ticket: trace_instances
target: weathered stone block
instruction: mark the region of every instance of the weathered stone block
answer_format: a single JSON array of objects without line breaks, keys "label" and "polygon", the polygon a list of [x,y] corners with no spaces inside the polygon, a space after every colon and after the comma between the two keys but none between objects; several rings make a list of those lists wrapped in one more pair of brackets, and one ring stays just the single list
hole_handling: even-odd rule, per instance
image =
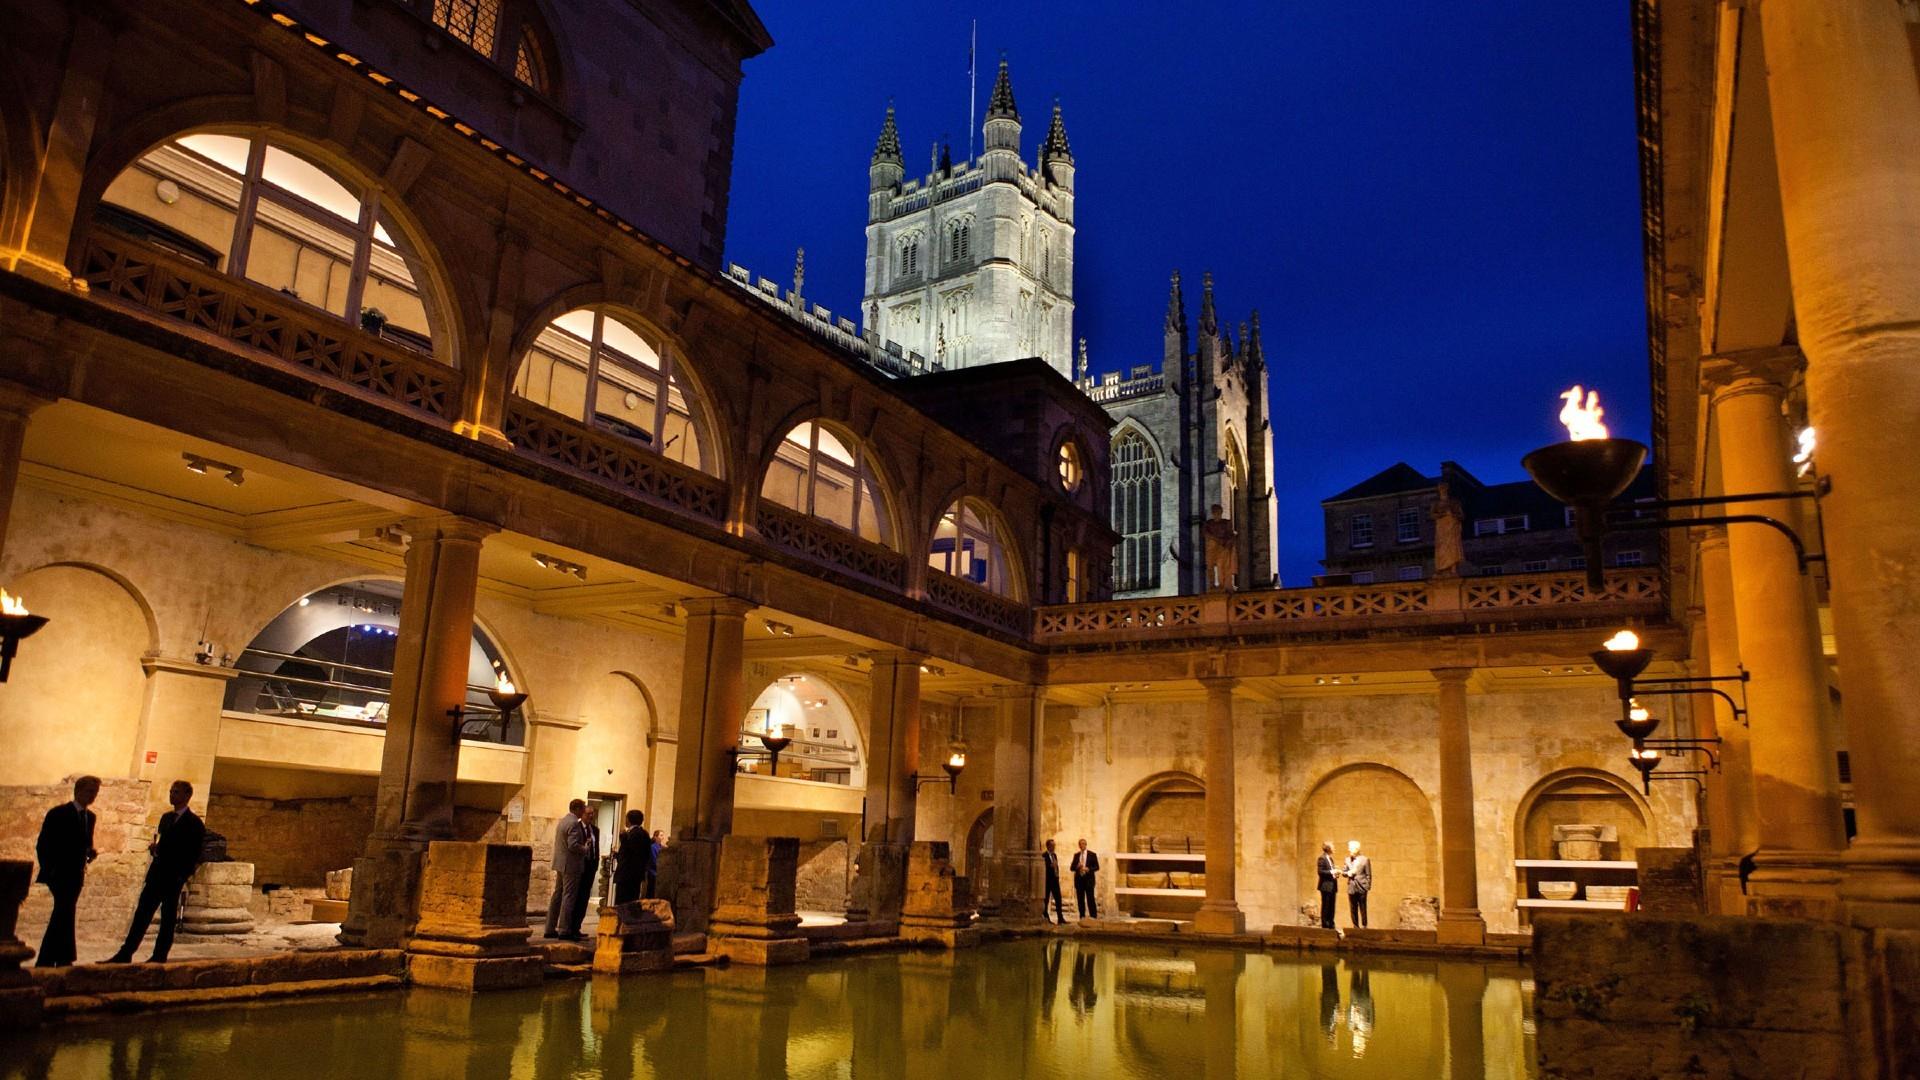
[{"label": "weathered stone block", "polygon": [[717,895],[720,902],[713,912],[708,927],[710,950],[740,963],[758,964],[795,962],[807,957],[807,941],[799,935],[800,920],[793,908],[795,874],[797,869],[798,841],[792,837],[764,838],[730,836],[722,844]]},{"label": "weathered stone block", "polygon": [[1702,914],[1704,909],[1704,889],[1697,849],[1685,848],[1635,848],[1641,911],[1660,914]]},{"label": "weathered stone block", "polygon": [[1440,907],[1438,898],[1431,896],[1405,896],[1397,908],[1395,928],[1406,930],[1433,930],[1437,928]]},{"label": "weathered stone block", "polygon": [[901,914],[907,889],[908,845],[883,841],[871,841],[861,845],[856,859],[855,874],[847,915],[849,922],[862,922],[881,927],[896,926]]},{"label": "weathered stone block", "polygon": [[42,1012],[42,991],[21,966],[34,952],[15,934],[19,910],[30,888],[32,863],[25,860],[0,860],[0,1029],[28,1027],[38,1023]]},{"label": "weathered stone block", "polygon": [[353,868],[349,867],[341,870],[328,871],[325,876],[325,897],[330,900],[345,901],[350,900]]},{"label": "weathered stone block", "polygon": [[534,985],[543,978],[544,958],[528,946],[529,929],[524,916],[525,884],[531,861],[531,849],[523,845],[436,841],[430,844],[422,871],[418,920],[407,942],[409,978],[415,985],[454,989],[477,990]]},{"label": "weathered stone block", "polygon": [[472,958],[410,953],[408,957],[408,979],[414,986],[469,991],[522,988],[539,984],[544,979],[544,959],[536,954]]},{"label": "weathered stone block", "polygon": [[595,973],[618,974],[671,969],[673,953],[671,906],[663,900],[645,899],[603,908],[592,966]]},{"label": "weathered stone block", "polygon": [[974,926],[969,879],[954,873],[949,846],[945,841],[916,841],[910,847],[907,868],[907,888],[900,921],[900,936],[907,941],[938,944],[947,947],[965,947],[978,943],[979,933]]}]

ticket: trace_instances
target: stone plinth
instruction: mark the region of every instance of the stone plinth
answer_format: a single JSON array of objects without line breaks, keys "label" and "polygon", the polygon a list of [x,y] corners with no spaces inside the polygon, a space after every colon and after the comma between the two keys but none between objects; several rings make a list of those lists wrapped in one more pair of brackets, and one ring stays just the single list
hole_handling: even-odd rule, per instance
[{"label": "stone plinth", "polygon": [[26,860],[0,860],[0,1030],[32,1026],[41,1020],[43,992],[20,966],[33,955],[33,950],[22,942],[16,932],[19,910],[29,891],[33,864]]},{"label": "stone plinth", "polygon": [[640,899],[602,909],[592,969],[596,974],[622,974],[668,970],[672,967],[674,923],[670,904],[660,899]]},{"label": "stone plinth", "polygon": [[325,872],[325,899],[335,901],[350,901],[353,869],[349,867],[344,869]]},{"label": "stone plinth", "polygon": [[1441,915],[1439,898],[1431,896],[1405,896],[1401,901],[1396,912],[1395,928],[1411,930],[1434,930],[1438,925]]},{"label": "stone plinth", "polygon": [[855,874],[847,915],[848,921],[868,924],[873,936],[890,936],[897,931],[907,889],[908,844],[884,841],[871,841],[861,845],[856,861]]},{"label": "stone plinth", "polygon": [[249,906],[252,896],[255,869],[253,864],[241,862],[212,862],[199,865],[188,884],[179,927],[180,934],[213,936],[246,934],[253,929],[253,919]]},{"label": "stone plinth", "polygon": [[1694,848],[1637,848],[1635,852],[1640,907],[1642,911],[1659,914],[1704,914],[1704,888],[1698,851]]},{"label": "stone plinth", "polygon": [[799,934],[800,918],[793,908],[799,844],[797,838],[728,836],[722,843],[715,906],[707,927],[710,951],[740,963],[762,965],[791,963],[806,960],[809,950],[807,940]]},{"label": "stone plinth", "polygon": [[525,888],[531,861],[531,848],[521,845],[436,841],[429,845],[421,879],[418,920],[407,944],[409,979],[418,986],[471,990],[523,987],[537,984],[543,979],[543,957],[528,946],[529,930],[524,913]]},{"label": "stone plinth", "polygon": [[717,904],[717,882],[721,846],[718,842],[695,838],[676,839],[662,852],[657,878],[658,894],[671,902],[676,926],[683,932],[702,932],[708,930],[708,921]]},{"label": "stone plinth", "polygon": [[969,880],[953,871],[949,845],[943,841],[917,841],[911,844],[907,866],[907,887],[900,920],[900,936],[909,942],[938,944],[950,948],[968,947],[978,944],[981,932],[974,926]]}]

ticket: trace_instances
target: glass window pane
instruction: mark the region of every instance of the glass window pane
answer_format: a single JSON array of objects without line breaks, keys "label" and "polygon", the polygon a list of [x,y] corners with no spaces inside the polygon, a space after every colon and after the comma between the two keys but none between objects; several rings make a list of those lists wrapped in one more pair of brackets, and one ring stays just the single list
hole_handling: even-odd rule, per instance
[{"label": "glass window pane", "polygon": [[791,444],[785,444],[768,468],[763,482],[762,497],[794,510],[805,512],[805,489],[807,473],[804,457],[791,452]]},{"label": "glass window pane", "polygon": [[348,223],[357,224],[360,220],[361,200],[344,185],[311,163],[270,144],[265,151],[262,177],[266,182],[291,193],[339,217]]},{"label": "glass window pane", "polygon": [[184,136],[177,140],[178,144],[239,176],[246,175],[250,144],[250,139],[238,136],[204,133]]},{"label": "glass window pane", "polygon": [[604,347],[619,353],[623,357],[657,370],[660,365],[657,351],[636,332],[616,319],[603,317],[601,325],[601,339]]},{"label": "glass window pane", "polygon": [[824,460],[817,460],[812,512],[817,516],[851,531],[855,527],[853,503],[854,477],[851,472]]},{"label": "glass window pane", "polygon": [[351,252],[349,237],[314,225],[297,238],[263,223],[256,223],[251,236],[245,275],[250,279],[342,316],[345,312],[345,284],[351,272],[351,262],[330,253],[327,248],[344,247]]},{"label": "glass window pane", "polygon": [[841,440],[825,429],[819,432],[818,442],[819,452],[825,457],[833,459],[849,466],[854,465],[854,455]]}]

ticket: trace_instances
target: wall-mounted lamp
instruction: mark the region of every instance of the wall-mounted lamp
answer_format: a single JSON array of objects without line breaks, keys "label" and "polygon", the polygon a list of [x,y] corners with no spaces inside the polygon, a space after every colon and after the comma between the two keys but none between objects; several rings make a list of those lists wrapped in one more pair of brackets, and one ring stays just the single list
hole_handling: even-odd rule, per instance
[{"label": "wall-mounted lamp", "polygon": [[[513,681],[504,671],[496,672],[495,686],[485,692],[497,711],[503,733],[513,712],[523,705],[529,695],[525,692],[519,691]],[[468,711],[463,703],[454,706],[447,711],[452,721],[452,739],[457,744],[463,735]]]},{"label": "wall-mounted lamp", "polygon": [[0,683],[6,682],[20,642],[43,628],[49,621],[47,617],[31,614],[21,598],[0,589]]},{"label": "wall-mounted lamp", "polygon": [[956,745],[941,766],[946,776],[924,776],[916,774],[910,776],[916,791],[926,784],[931,783],[948,782],[950,787],[950,792],[957,792],[957,779],[966,766],[967,760],[965,750]]},{"label": "wall-mounted lamp", "polygon": [[[1538,449],[1524,456],[1521,463],[1540,488],[1573,510],[1575,525],[1586,555],[1588,588],[1597,591],[1604,588],[1601,541],[1606,533],[1742,523],[1766,525],[1781,532],[1792,542],[1803,573],[1811,561],[1825,561],[1824,553],[1809,553],[1799,534],[1779,519],[1757,514],[1728,514],[1674,518],[1650,511],[1717,506],[1733,503],[1810,498],[1817,502],[1830,486],[1824,478],[1817,478],[1812,491],[1764,492],[1696,498],[1639,501],[1616,507],[1609,505],[1632,484],[1648,454],[1647,446],[1633,440],[1610,437],[1596,393],[1576,385],[1560,397],[1567,402],[1559,417],[1569,430],[1569,440]],[[1609,513],[1630,513],[1630,519],[1609,520]],[[1810,440],[1807,446],[1807,463],[1811,462]]]},{"label": "wall-mounted lamp", "polygon": [[777,777],[778,756],[792,743],[792,736],[783,733],[792,729],[784,724],[781,728],[760,733],[758,737],[769,753],[770,759],[769,775]]}]

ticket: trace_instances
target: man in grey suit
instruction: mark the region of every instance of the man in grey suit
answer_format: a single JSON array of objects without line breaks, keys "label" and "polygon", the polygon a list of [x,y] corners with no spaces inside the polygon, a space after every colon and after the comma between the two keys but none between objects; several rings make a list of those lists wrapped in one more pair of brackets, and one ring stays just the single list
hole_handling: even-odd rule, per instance
[{"label": "man in grey suit", "polygon": [[1362,852],[1360,842],[1356,839],[1348,842],[1348,855],[1341,875],[1346,876],[1350,907],[1350,917],[1354,926],[1363,928],[1368,925],[1367,903],[1372,883],[1371,863],[1369,857]]},{"label": "man in grey suit", "polygon": [[591,835],[585,823],[586,803],[578,798],[570,801],[568,813],[556,823],[552,852],[552,866],[555,872],[554,891],[550,899],[544,936],[549,939],[578,940],[579,935],[571,922],[571,914],[586,883],[582,880]]}]

